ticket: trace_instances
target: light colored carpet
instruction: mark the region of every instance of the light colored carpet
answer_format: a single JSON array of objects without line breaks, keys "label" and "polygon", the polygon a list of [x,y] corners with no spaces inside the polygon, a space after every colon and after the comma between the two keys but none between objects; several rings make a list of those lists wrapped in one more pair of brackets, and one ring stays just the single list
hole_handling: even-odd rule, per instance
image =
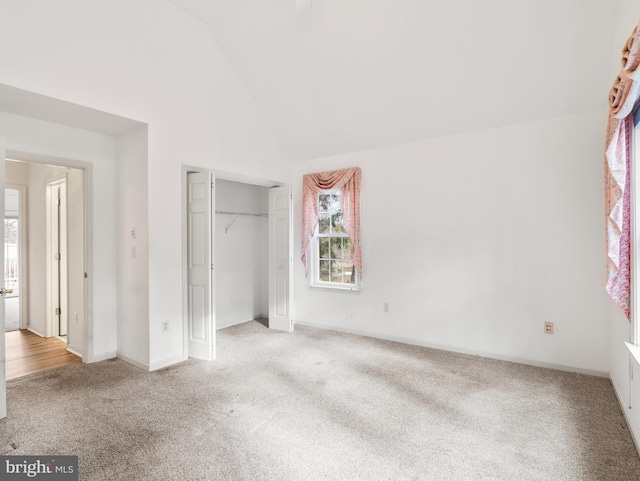
[{"label": "light colored carpet", "polygon": [[255,321],[218,331],[218,360],[213,362],[190,361],[150,374],[117,360],[88,365],[76,364],[8,382],[8,418],[0,422],[0,454],[79,454],[80,480],[241,480],[298,481],[330,480],[609,481],[640,481],[640,462],[608,380],[434,350],[298,326],[293,334],[273,332]]}]

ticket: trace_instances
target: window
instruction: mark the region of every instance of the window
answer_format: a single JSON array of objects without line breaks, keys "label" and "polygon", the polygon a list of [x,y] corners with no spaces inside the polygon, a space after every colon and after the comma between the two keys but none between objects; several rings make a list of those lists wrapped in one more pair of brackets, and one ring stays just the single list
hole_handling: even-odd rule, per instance
[{"label": "window", "polygon": [[316,286],[358,290],[362,271],[362,252],[360,238],[360,191],[361,171],[359,167],[303,175],[301,260],[305,267],[310,285]]},{"label": "window", "polygon": [[326,283],[338,286],[352,287],[356,286],[356,273],[353,258],[353,245],[343,226],[343,214],[340,204],[340,192],[318,194],[318,225],[315,243],[314,264],[315,262],[314,283],[320,285]]}]

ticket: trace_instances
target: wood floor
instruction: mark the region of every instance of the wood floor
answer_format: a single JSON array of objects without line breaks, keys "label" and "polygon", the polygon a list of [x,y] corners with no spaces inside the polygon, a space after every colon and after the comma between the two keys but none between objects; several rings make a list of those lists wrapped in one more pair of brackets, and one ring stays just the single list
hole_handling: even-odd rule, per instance
[{"label": "wood floor", "polygon": [[27,330],[20,330],[5,333],[6,349],[6,379],[9,380],[53,368],[75,363],[81,362],[81,358],[67,351],[65,342],[55,338],[43,338]]}]

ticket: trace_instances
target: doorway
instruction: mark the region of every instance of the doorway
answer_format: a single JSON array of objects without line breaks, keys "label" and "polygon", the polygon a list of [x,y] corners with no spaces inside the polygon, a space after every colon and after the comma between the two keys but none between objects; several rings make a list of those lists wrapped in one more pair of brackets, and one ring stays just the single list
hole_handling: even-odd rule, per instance
[{"label": "doorway", "polygon": [[185,247],[183,258],[184,272],[184,340],[185,357],[215,359],[215,330],[255,319],[268,324],[269,328],[290,332],[293,328],[291,308],[292,221],[291,192],[290,187],[279,187],[278,183],[229,174],[223,174],[184,166],[183,173],[185,190],[183,240]]},{"label": "doorway", "polygon": [[[5,162],[7,184],[5,190],[10,193],[10,189],[17,188],[21,194],[18,222],[19,237],[22,248],[18,248],[18,297],[21,320],[20,329],[29,331],[43,338],[58,337],[66,343],[66,350],[82,358],[85,353],[86,316],[85,309],[87,296],[86,287],[85,233],[86,193],[85,184],[86,176],[85,167],[81,167],[47,164],[31,159],[19,160],[12,158]],[[13,302],[10,297],[5,303]]]},{"label": "doorway", "polygon": [[216,331],[252,320],[258,320],[267,325],[269,316],[268,263],[268,187],[220,179],[216,179],[214,192],[215,198],[214,225],[214,244],[216,300],[215,309]]}]

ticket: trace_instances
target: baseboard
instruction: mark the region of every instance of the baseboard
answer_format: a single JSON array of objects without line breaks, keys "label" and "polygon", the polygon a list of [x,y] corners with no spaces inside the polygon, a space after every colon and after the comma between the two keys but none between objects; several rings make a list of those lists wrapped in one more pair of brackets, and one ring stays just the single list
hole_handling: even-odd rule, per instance
[{"label": "baseboard", "polygon": [[267,319],[268,321],[268,316],[263,315],[259,315],[246,320],[235,321],[227,323],[221,323],[216,325],[216,330],[218,330],[223,329],[242,324],[259,319]]},{"label": "baseboard", "polygon": [[27,329],[28,330],[33,333],[41,337],[46,337],[44,332],[43,332],[38,329],[31,326],[28,326]]},{"label": "baseboard", "polygon": [[248,319],[246,320],[233,321],[229,322],[216,323],[216,330],[224,329],[230,327],[245,323],[252,319]]},{"label": "baseboard", "polygon": [[638,453],[640,456],[640,437],[634,429],[633,424],[629,418],[628,413],[631,408],[628,404],[628,401],[625,401],[622,399],[621,392],[616,381],[614,377],[610,375],[610,381],[612,385],[613,390],[622,410],[627,427],[630,433],[635,446]]},{"label": "baseboard", "polygon": [[161,369],[184,361],[188,359],[188,358],[182,355],[178,355],[180,356],[175,356],[170,358],[166,358],[152,363],[151,362],[148,368],[149,371],[153,371]]},{"label": "baseboard", "polygon": [[88,363],[94,363],[116,358],[117,356],[117,352],[115,351],[111,351],[109,352],[101,353],[93,356],[86,362]]},{"label": "baseboard", "polygon": [[609,372],[544,362],[529,359],[503,355],[489,352],[432,343],[394,336],[390,336],[375,334],[359,330],[347,329],[336,326],[329,326],[303,321],[296,321],[295,325],[307,326],[315,328],[347,333],[367,337],[418,346],[427,348],[476,356],[538,367],[601,377],[609,378]]},{"label": "baseboard", "polygon": [[146,371],[150,371],[149,364],[132,358],[124,355],[118,352],[117,357],[117,358],[122,360],[136,367]]},{"label": "baseboard", "polygon": [[73,346],[69,346],[71,345],[67,344],[67,351],[81,358],[83,358],[83,356],[80,350],[77,349]]}]

